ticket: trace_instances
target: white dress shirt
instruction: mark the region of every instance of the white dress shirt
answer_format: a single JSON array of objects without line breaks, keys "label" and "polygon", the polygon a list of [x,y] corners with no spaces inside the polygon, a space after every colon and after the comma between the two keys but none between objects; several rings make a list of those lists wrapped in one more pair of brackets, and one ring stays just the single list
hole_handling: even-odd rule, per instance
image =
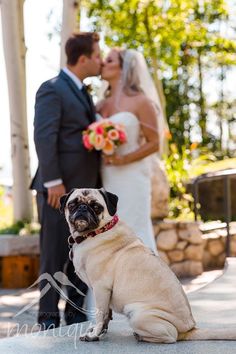
[{"label": "white dress shirt", "polygon": [[[83,85],[83,84],[79,78],[72,72],[66,67],[65,66],[62,70],[70,77],[78,88],[80,90],[82,89]],[[54,179],[56,180],[49,181],[44,183],[44,187],[49,188],[62,184],[64,184],[63,183],[62,179]]]}]

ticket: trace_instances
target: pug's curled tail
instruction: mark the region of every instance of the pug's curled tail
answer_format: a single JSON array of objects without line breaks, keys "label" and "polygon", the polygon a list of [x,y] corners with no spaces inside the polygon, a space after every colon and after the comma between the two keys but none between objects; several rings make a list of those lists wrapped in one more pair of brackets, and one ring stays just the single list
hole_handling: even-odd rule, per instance
[{"label": "pug's curled tail", "polygon": [[195,328],[185,333],[180,333],[178,336],[178,341],[188,341],[219,340],[235,340],[236,342],[236,327],[229,327],[227,328]]}]

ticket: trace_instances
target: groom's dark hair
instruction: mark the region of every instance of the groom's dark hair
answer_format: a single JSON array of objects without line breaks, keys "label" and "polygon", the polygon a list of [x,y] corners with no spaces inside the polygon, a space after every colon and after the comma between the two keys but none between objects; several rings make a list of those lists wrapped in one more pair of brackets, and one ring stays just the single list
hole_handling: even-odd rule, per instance
[{"label": "groom's dark hair", "polygon": [[93,52],[93,47],[94,43],[99,42],[100,37],[98,33],[94,32],[82,32],[71,35],[67,41],[65,46],[65,50],[67,57],[67,64],[70,65],[75,65],[81,55],[85,55],[89,57],[90,57]]}]

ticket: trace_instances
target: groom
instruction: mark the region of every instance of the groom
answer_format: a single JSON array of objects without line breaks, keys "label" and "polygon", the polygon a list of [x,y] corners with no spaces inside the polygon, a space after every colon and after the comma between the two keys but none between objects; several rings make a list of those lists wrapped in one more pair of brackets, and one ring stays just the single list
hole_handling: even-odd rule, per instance
[{"label": "groom", "polygon": [[[73,188],[95,188],[100,187],[100,155],[97,151],[88,152],[84,147],[82,141],[82,133],[88,125],[95,121],[95,110],[90,96],[86,91],[83,80],[87,77],[100,75],[102,63],[99,45],[99,37],[97,33],[81,33],[70,36],[65,47],[67,58],[67,66],[62,69],[57,77],[43,83],[36,94],[34,129],[34,140],[39,163],[37,171],[30,188],[37,190],[37,203],[39,218],[41,224],[40,243],[40,271],[41,279],[46,277],[56,279],[52,276],[57,272],[64,272],[77,289],[86,294],[87,286],[77,277],[72,263],[68,258],[69,251],[67,241],[69,234],[69,230],[63,215],[59,214],[59,198]],[[40,294],[38,322],[43,330],[53,326],[59,326],[60,316],[58,307],[59,295],[50,282],[45,279],[40,281]],[[87,316],[77,309],[83,307],[84,297],[77,292],[73,287],[67,286],[67,294],[70,301],[66,303],[65,312],[65,320],[67,324],[85,321]]]}]

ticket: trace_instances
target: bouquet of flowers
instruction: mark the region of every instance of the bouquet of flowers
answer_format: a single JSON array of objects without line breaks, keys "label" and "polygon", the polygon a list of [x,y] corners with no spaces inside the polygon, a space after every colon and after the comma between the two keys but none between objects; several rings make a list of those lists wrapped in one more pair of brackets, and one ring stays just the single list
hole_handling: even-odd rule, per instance
[{"label": "bouquet of flowers", "polygon": [[115,124],[108,119],[103,119],[98,122],[93,123],[89,125],[87,129],[83,133],[83,143],[86,149],[93,150],[93,149],[102,151],[106,155],[110,155],[114,154],[115,149],[119,146],[127,141],[127,137],[123,126],[119,124]]}]

